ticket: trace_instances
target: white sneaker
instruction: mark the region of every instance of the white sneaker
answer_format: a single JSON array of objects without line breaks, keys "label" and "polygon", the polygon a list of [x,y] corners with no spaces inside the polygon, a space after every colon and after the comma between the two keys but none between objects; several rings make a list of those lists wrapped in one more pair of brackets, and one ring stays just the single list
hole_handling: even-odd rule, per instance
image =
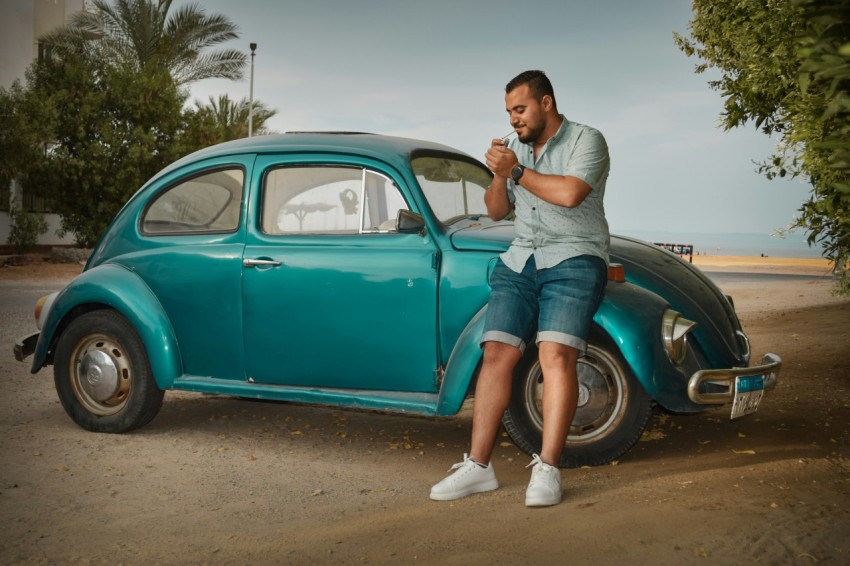
[{"label": "white sneaker", "polygon": [[464,461],[452,466],[449,471],[455,471],[431,488],[430,499],[434,500],[445,501],[457,499],[476,493],[497,489],[499,486],[491,463],[484,468],[464,454]]},{"label": "white sneaker", "polygon": [[549,506],[554,505],[560,502],[562,497],[561,478],[560,471],[557,467],[544,463],[537,454],[534,454],[532,462],[527,467],[533,467],[530,481],[526,493],[526,505],[530,507],[539,506]]}]

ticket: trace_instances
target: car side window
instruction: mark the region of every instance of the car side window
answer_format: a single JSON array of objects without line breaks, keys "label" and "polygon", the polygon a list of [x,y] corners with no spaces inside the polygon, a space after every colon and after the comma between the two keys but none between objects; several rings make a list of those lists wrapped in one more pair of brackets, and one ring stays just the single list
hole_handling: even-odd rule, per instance
[{"label": "car side window", "polygon": [[274,169],[267,173],[264,184],[261,229],[268,234],[339,234],[384,233],[396,231],[395,221],[399,210],[408,208],[399,190],[389,178],[373,171],[352,167],[326,166],[300,166]]},{"label": "car side window", "polygon": [[244,172],[240,167],[230,169],[221,169],[195,176],[172,186],[156,196],[143,214],[141,225],[143,233],[152,235],[232,232],[238,229],[244,182]]}]

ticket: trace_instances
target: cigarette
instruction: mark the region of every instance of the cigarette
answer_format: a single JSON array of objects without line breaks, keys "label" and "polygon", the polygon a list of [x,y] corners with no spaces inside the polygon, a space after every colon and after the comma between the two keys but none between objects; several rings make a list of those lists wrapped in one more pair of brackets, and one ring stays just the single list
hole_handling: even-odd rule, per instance
[{"label": "cigarette", "polygon": [[512,131],[511,131],[507,134],[501,137],[502,142],[503,140],[503,145],[505,145],[507,144],[507,140],[511,135],[515,133],[513,129]]}]

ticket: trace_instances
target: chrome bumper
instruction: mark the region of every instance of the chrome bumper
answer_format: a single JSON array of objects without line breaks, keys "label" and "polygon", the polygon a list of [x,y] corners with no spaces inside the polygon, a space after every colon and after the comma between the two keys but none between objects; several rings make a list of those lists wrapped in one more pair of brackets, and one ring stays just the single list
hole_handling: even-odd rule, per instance
[{"label": "chrome bumper", "polygon": [[39,337],[40,333],[36,333],[29,336],[27,336],[17,341],[14,346],[14,354],[16,361],[23,362],[26,358],[34,353]]},{"label": "chrome bumper", "polygon": [[[736,377],[762,376],[764,381],[764,389],[768,390],[775,387],[782,364],[781,358],[777,354],[768,353],[763,357],[761,365],[743,368],[700,370],[692,375],[688,383],[688,397],[696,404],[724,404],[732,402],[735,394],[734,385]],[[706,382],[727,387],[725,391],[706,393],[700,393],[700,385]]]}]

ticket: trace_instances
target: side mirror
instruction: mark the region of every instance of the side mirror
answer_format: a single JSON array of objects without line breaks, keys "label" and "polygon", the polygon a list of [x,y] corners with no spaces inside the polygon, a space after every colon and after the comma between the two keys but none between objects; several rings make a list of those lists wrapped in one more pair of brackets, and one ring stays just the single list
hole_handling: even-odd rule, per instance
[{"label": "side mirror", "polygon": [[405,209],[400,209],[398,212],[396,222],[397,229],[399,233],[424,233],[425,225],[424,219],[421,215]]}]

